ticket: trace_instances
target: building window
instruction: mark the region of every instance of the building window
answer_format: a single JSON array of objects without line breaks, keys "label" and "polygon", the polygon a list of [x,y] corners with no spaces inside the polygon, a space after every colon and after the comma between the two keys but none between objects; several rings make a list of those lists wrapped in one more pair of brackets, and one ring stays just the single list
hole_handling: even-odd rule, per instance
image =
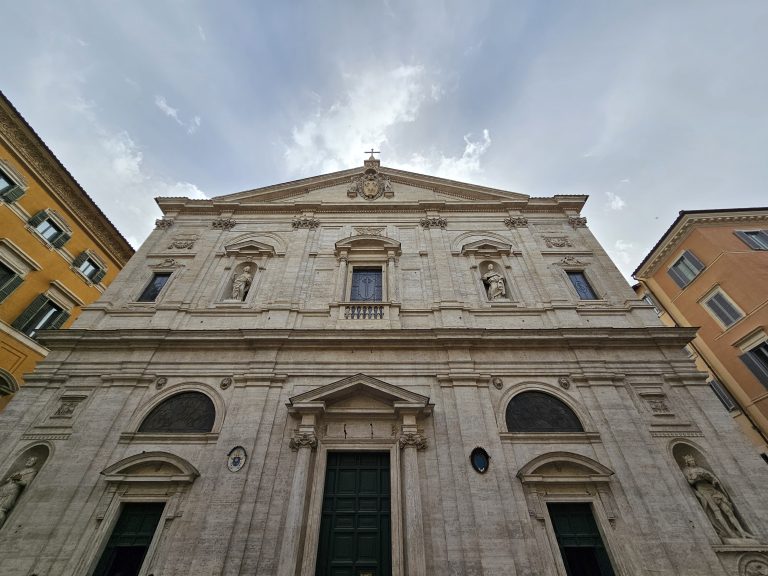
[{"label": "building window", "polygon": [[571,282],[581,300],[597,300],[598,296],[589,283],[584,272],[582,271],[566,271],[569,279]]},{"label": "building window", "polygon": [[22,277],[13,270],[0,261],[0,303],[15,290],[23,281]]},{"label": "building window", "polygon": [[768,388],[768,341],[764,341],[759,344],[740,356],[741,359],[744,363],[761,383]]},{"label": "building window", "polygon": [[99,261],[87,251],[82,253],[73,260],[73,267],[81,273],[86,278],[92,282],[97,283],[101,281],[106,273],[103,265]]},{"label": "building window", "polygon": [[12,324],[13,327],[22,332],[31,338],[35,338],[40,330],[60,328],[64,323],[69,318],[70,314],[60,306],[52,301],[46,296],[41,294],[37,296],[27,308]]},{"label": "building window", "polygon": [[24,188],[17,183],[8,173],[8,170],[2,168],[2,163],[0,163],[0,198],[7,203],[11,203],[21,197],[25,192]]},{"label": "building window", "polygon": [[352,273],[352,278],[350,296],[350,301],[357,301],[380,302],[383,300],[382,282],[382,268],[354,267]]},{"label": "building window", "polygon": [[179,393],[165,400],[153,409],[143,421],[139,428],[139,432],[168,433],[206,433],[212,431],[215,420],[215,408],[212,401],[206,394],[195,391],[188,391]]},{"label": "building window", "polygon": [[138,299],[139,302],[154,302],[167,282],[171,274],[170,272],[163,272],[159,273],[155,273],[151,281],[146,287]]},{"label": "building window", "polygon": [[547,393],[536,391],[524,391],[513,397],[507,406],[505,417],[508,432],[583,432],[584,430],[576,414],[563,402]]},{"label": "building window", "polygon": [[724,407],[730,412],[737,410],[738,407],[735,401],[725,388],[716,378],[708,382],[709,385]]},{"label": "building window", "polygon": [[44,210],[39,212],[29,220],[29,225],[33,227],[36,233],[40,236],[47,242],[56,248],[61,248],[71,237],[71,232],[64,224],[60,218],[56,218],[50,210]]},{"label": "building window", "polygon": [[648,294],[646,294],[642,299],[653,308],[657,316],[661,316],[662,313],[660,309],[657,305],[654,299]]},{"label": "building window", "polygon": [[704,305],[715,318],[722,324],[724,328],[728,328],[734,324],[743,317],[743,314],[720,289],[718,289],[703,300]]},{"label": "building window", "polygon": [[668,269],[668,273],[680,288],[685,288],[704,268],[703,263],[691,252],[686,250],[674,264]]},{"label": "building window", "polygon": [[753,230],[749,231],[736,231],[735,234],[745,243],[751,248],[757,250],[768,250],[768,230]]}]

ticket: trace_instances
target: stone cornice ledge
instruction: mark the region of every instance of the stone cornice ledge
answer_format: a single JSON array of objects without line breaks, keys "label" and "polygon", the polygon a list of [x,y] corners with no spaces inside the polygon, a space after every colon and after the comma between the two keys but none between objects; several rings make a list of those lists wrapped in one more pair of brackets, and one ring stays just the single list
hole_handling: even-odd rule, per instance
[{"label": "stone cornice ledge", "polygon": [[132,341],[138,346],[157,345],[168,342],[181,347],[215,347],[219,344],[229,347],[239,343],[244,348],[269,345],[280,347],[316,346],[320,343],[344,347],[359,347],[359,342],[364,340],[372,346],[400,347],[417,345],[421,347],[471,346],[479,348],[502,345],[518,348],[557,347],[566,343],[572,347],[611,347],[633,345],[683,346],[692,340],[696,333],[697,328],[665,327],[623,328],[580,328],[530,329],[476,329],[468,328],[459,330],[446,328],[426,329],[296,329],[241,329],[207,330],[133,329],[94,330],[70,329],[41,332],[43,341],[51,348],[67,348],[72,346],[97,347],[124,346]]}]

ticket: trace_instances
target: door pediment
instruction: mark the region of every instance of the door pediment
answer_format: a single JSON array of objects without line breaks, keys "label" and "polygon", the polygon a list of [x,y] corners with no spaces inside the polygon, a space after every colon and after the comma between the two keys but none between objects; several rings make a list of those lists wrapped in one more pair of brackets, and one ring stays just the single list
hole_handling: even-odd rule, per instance
[{"label": "door pediment", "polygon": [[336,414],[341,415],[351,414],[358,415],[385,415],[398,416],[403,413],[422,415],[429,415],[433,407],[428,397],[412,392],[403,388],[363,374],[358,374],[289,398],[287,405],[291,413],[314,413],[330,415]]}]

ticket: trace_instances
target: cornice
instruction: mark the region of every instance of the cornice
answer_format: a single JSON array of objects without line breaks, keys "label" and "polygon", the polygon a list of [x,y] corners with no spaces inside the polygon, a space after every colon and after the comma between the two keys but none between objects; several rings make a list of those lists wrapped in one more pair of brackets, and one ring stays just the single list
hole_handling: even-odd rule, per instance
[{"label": "cornice", "polygon": [[82,227],[96,239],[104,250],[122,266],[128,261],[135,251],[114,226],[26,121],[0,91],[0,137],[13,152],[34,172],[49,194],[58,200],[83,222]]},{"label": "cornice", "polygon": [[645,278],[654,274],[662,263],[678,246],[691,230],[699,226],[706,225],[768,222],[768,208],[762,208],[757,211],[751,211],[735,209],[730,211],[714,211],[707,213],[698,213],[694,214],[682,212],[678,218],[670,227],[651,250],[631,276],[635,278]]}]

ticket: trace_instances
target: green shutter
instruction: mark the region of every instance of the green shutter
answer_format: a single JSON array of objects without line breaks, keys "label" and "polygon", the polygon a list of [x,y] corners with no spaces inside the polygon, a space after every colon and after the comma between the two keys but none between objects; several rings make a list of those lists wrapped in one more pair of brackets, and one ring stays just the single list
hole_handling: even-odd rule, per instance
[{"label": "green shutter", "polygon": [[106,271],[101,269],[99,269],[93,276],[91,280],[95,284],[99,283],[104,277],[106,273]]},{"label": "green shutter", "polygon": [[23,278],[19,275],[15,275],[8,280],[0,289],[0,303],[6,298],[23,282]]},{"label": "green shutter", "polygon": [[82,252],[82,253],[73,259],[72,266],[76,268],[78,268],[87,260],[88,256],[86,252]]},{"label": "green shutter", "polygon": [[55,238],[53,240],[51,243],[55,248],[60,248],[72,237],[68,233],[63,232]]},{"label": "green shutter", "polygon": [[44,295],[40,293],[32,302],[12,324],[12,326],[18,330],[22,331],[36,313],[48,302],[48,298]]},{"label": "green shutter", "polygon": [[24,195],[25,191],[20,186],[11,186],[11,187],[0,193],[0,197],[6,202],[9,203],[13,202],[17,200]]},{"label": "green shutter", "polygon": [[28,222],[31,226],[35,227],[45,220],[48,216],[47,212],[46,210],[42,210],[32,216]]},{"label": "green shutter", "polygon": [[58,329],[67,321],[71,314],[67,311],[63,310],[55,316],[51,322],[45,329],[51,330]]}]

